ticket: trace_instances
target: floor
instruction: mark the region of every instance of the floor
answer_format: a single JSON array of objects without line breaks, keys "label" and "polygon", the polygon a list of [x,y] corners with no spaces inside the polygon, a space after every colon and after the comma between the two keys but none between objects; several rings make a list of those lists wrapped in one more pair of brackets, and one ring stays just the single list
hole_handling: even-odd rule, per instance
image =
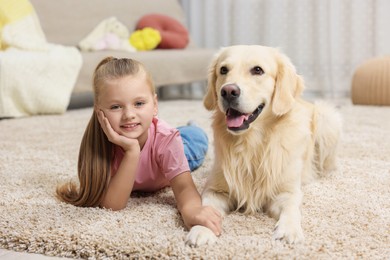
[{"label": "floor", "polygon": [[38,254],[22,253],[8,250],[2,249],[0,249],[0,260],[57,260],[62,259],[62,260],[67,259],[69,258],[50,257],[44,255]]}]

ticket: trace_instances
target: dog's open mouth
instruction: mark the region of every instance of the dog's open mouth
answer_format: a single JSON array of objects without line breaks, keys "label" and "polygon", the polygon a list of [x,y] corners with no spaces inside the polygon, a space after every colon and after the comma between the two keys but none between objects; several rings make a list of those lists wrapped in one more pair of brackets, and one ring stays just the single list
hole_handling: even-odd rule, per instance
[{"label": "dog's open mouth", "polygon": [[238,131],[247,129],[252,122],[259,116],[265,105],[266,104],[260,104],[256,109],[255,111],[249,114],[246,114],[232,108],[228,108],[226,112],[226,121],[228,129],[234,131]]}]

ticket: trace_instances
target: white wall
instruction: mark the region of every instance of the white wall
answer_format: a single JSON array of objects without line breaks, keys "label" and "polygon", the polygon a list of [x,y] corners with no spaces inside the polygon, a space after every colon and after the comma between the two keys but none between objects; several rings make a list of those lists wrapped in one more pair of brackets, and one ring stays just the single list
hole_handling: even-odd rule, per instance
[{"label": "white wall", "polygon": [[278,47],[288,55],[296,66],[299,73],[306,79],[306,94],[322,95],[328,97],[343,97],[349,95],[352,75],[356,67],[369,58],[385,55],[390,55],[390,31],[388,27],[390,23],[390,0],[181,0],[188,17],[188,25],[194,40],[199,46],[216,48],[236,44],[257,44]]}]

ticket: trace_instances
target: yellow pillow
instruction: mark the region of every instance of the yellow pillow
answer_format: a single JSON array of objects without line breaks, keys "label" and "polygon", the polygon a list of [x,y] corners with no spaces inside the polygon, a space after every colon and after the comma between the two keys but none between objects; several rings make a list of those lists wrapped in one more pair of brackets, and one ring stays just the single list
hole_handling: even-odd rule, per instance
[{"label": "yellow pillow", "polygon": [[28,1],[30,0],[0,0],[0,49],[3,49],[2,38],[2,30],[5,25],[12,23],[19,20],[28,15],[34,12],[34,10],[32,4]]},{"label": "yellow pillow", "polygon": [[135,31],[130,35],[129,40],[130,44],[135,48],[140,51],[151,50],[156,48],[161,41],[161,36],[159,31],[155,29],[149,27],[145,27],[145,28],[138,30]]}]

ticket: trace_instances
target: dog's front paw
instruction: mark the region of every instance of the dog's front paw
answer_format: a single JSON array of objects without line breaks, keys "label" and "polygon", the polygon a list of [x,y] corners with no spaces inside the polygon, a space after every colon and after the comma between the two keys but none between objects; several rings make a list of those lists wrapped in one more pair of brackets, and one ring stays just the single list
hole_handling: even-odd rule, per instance
[{"label": "dog's front paw", "polygon": [[301,227],[298,223],[298,225],[290,223],[290,224],[282,222],[278,222],[275,227],[275,229],[273,235],[273,239],[276,240],[285,240],[287,243],[294,244],[302,242],[304,238],[303,232]]},{"label": "dog's front paw", "polygon": [[192,227],[186,238],[186,244],[192,246],[198,246],[206,244],[212,244],[216,242],[217,241],[217,237],[209,228],[199,225],[197,225]]}]

